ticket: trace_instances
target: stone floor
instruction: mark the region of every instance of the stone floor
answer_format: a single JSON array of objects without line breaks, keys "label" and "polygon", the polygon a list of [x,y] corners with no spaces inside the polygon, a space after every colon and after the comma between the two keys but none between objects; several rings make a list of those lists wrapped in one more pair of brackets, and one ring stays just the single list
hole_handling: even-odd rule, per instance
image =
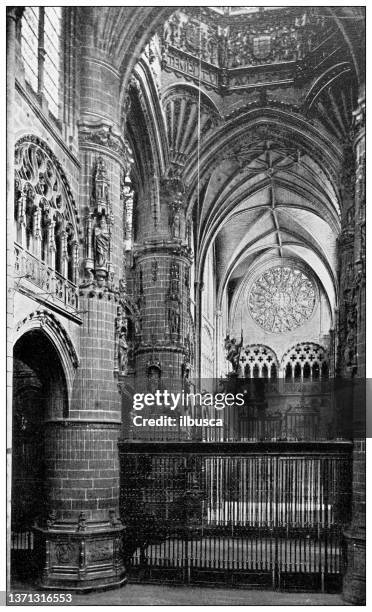
[{"label": "stone floor", "polygon": [[75,605],[88,604],[117,605],[203,605],[207,606],[224,605],[281,605],[285,606],[292,605],[345,605],[340,595],[330,595],[302,593],[301,594],[281,593],[270,591],[261,591],[197,587],[183,587],[155,585],[141,585],[131,584],[118,591],[94,594],[83,596],[76,596]]},{"label": "stone floor", "polygon": [[[346,605],[340,594],[302,593],[295,593],[253,590],[247,590],[206,587],[169,586],[141,584],[129,584],[120,589],[85,594],[73,595],[71,605],[125,606],[138,605],[154,606],[165,605],[174,605],[185,606],[189,605],[212,606],[220,605],[263,606],[271,605],[286,606],[301,605],[328,606],[339,606]],[[41,592],[27,585],[15,584],[11,592]]]}]

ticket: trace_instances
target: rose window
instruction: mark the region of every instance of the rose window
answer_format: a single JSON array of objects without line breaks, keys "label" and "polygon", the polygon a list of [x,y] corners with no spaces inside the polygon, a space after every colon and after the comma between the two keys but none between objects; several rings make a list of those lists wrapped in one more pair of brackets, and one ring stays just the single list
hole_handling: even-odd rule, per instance
[{"label": "rose window", "polygon": [[251,316],[257,324],[267,331],[277,333],[290,331],[300,326],[310,318],[313,313],[316,301],[316,292],[314,284],[303,272],[296,268],[277,266],[266,271],[253,283],[249,296],[248,303]]}]

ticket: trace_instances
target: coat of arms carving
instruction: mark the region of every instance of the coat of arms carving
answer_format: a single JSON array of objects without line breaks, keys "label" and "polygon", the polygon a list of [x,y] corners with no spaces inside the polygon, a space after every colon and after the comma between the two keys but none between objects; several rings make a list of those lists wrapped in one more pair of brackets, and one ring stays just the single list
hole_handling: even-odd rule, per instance
[{"label": "coat of arms carving", "polygon": [[266,59],[270,55],[271,49],[271,35],[261,35],[263,36],[253,37],[253,54],[256,59]]}]

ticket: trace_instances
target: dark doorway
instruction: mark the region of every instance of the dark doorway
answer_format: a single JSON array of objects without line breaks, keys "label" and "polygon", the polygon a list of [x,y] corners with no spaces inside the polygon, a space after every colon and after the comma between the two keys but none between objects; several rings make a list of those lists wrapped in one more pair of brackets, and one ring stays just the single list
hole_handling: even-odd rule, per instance
[{"label": "dark doorway", "polygon": [[35,553],[32,528],[36,521],[45,515],[46,498],[44,492],[44,438],[45,420],[52,418],[61,418],[67,415],[67,396],[65,379],[59,357],[52,343],[42,331],[37,330],[27,333],[18,340],[14,349],[13,388],[12,453],[12,507],[11,524],[12,538],[11,565],[12,579],[33,576],[39,567]]}]

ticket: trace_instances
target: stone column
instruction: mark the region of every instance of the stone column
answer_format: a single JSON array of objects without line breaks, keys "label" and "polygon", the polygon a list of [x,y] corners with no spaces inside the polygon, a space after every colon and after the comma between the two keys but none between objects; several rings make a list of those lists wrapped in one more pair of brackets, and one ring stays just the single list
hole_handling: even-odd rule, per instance
[{"label": "stone column", "polygon": [[7,61],[6,84],[6,112],[7,134],[6,144],[7,150],[6,160],[7,218],[6,226],[7,236],[7,300],[6,304],[7,312],[6,377],[7,403],[8,410],[7,427],[7,485],[8,489],[7,502],[7,518],[8,522],[7,537],[7,579],[10,580],[11,536],[11,462],[12,428],[13,384],[13,341],[14,319],[14,275],[15,271],[14,262],[14,241],[16,237],[14,233],[14,151],[15,147],[14,136],[14,127],[16,56],[19,51],[17,47],[17,33],[24,7],[8,7],[6,15],[6,45]]},{"label": "stone column", "polygon": [[365,455],[366,433],[365,429],[366,417],[366,396],[365,379],[366,373],[365,358],[366,326],[365,293],[365,178],[365,97],[363,93],[358,100],[358,106],[354,114],[355,191],[353,274],[351,312],[349,316],[346,339],[352,340],[346,346],[346,356],[351,349],[354,355],[353,440],[352,505],[352,518],[351,523],[345,533],[347,545],[347,567],[343,585],[343,594],[346,601],[356,605],[361,605],[365,603],[366,580],[365,571],[366,539],[366,517],[365,513],[366,487]]},{"label": "stone column", "polygon": [[[154,392],[158,389],[179,392],[187,389],[194,349],[193,330],[190,321],[190,278],[191,248],[188,242],[187,222],[185,218],[186,200],[183,186],[180,180],[169,178],[161,181],[158,194],[156,184],[153,185],[148,204],[142,202],[142,211],[138,216],[138,233],[139,239],[134,250],[134,290],[136,302],[140,311],[141,327],[137,335],[135,391]],[[180,431],[177,426],[138,431],[138,427],[133,433],[137,438],[164,439],[181,439],[188,436],[186,430]],[[157,413],[176,418],[177,422],[182,410],[170,412],[165,405],[150,410],[152,416]],[[158,215],[152,214],[151,209],[158,200]]]},{"label": "stone column", "polygon": [[120,303],[122,298],[124,230],[121,193],[122,175],[129,172],[130,153],[119,129],[119,96],[120,76],[108,52],[101,48],[101,41],[96,38],[94,25],[90,23],[90,9],[84,11],[81,56],[81,71],[79,145],[81,168],[79,201],[81,218],[84,225],[84,235],[80,249],[80,311],[82,322],[80,337],[80,363],[74,383],[68,418],[62,422],[52,420],[48,425],[45,454],[47,499],[49,512],[46,523],[38,529],[45,556],[42,586],[46,588],[88,590],[92,588],[105,588],[123,584],[126,580],[122,551],[123,526],[119,517],[119,468],[117,443],[121,426],[121,399],[118,386],[118,352],[125,350],[125,338],[119,343],[123,328]]}]

